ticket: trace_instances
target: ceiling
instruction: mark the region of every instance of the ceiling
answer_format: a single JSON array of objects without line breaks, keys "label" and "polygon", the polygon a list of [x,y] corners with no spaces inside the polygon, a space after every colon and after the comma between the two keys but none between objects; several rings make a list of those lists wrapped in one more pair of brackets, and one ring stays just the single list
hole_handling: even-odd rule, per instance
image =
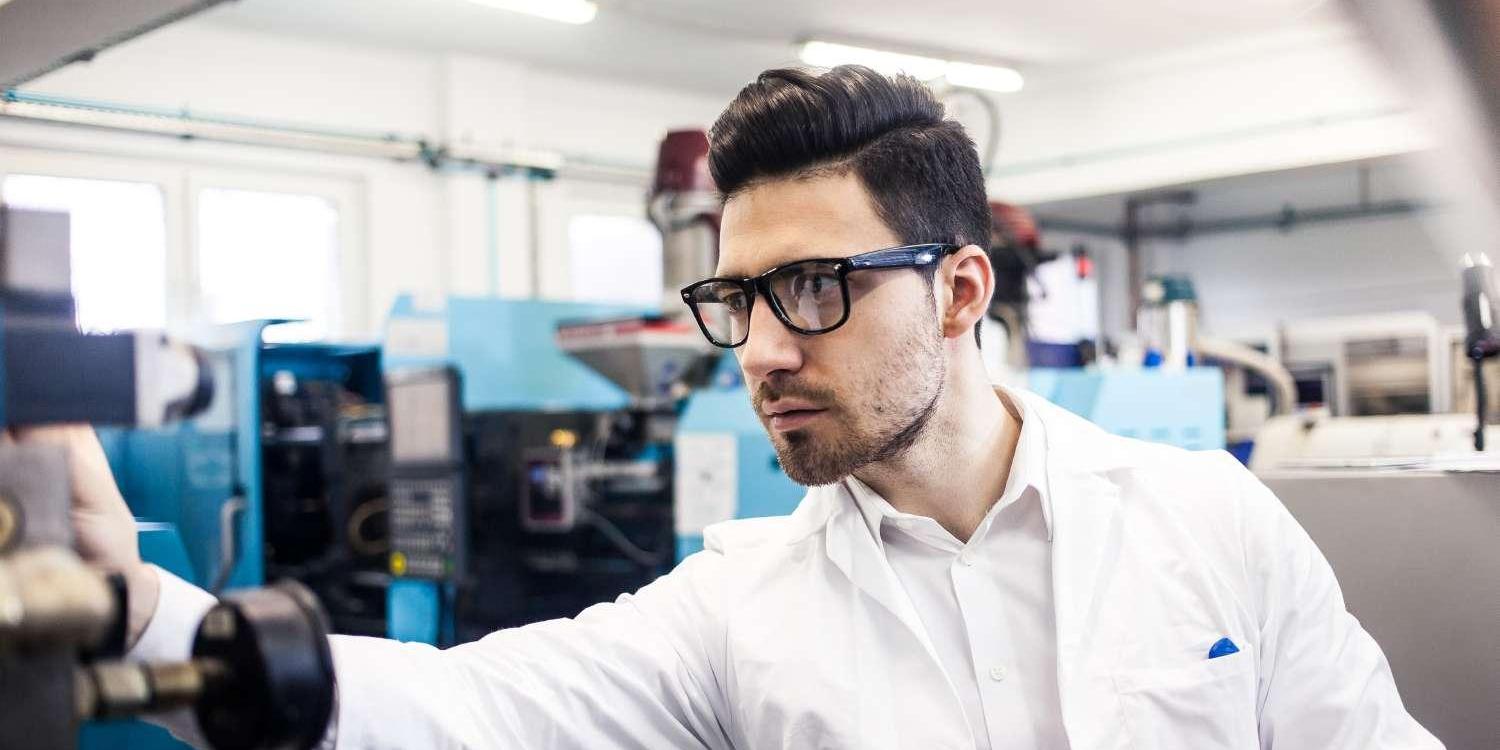
[{"label": "ceiling", "polygon": [[795,62],[794,43],[814,35],[907,49],[951,54],[954,58],[1014,63],[1035,82],[1037,73],[1084,68],[1164,53],[1231,43],[1318,24],[1340,24],[1335,4],[1326,0],[1239,0],[1230,3],[1195,0],[1066,0],[1058,3],[1027,0],[759,0],[602,0],[594,23],[571,26],[475,5],[464,0],[241,0],[204,13],[202,22],[247,29],[430,52],[456,52],[499,57],[587,75],[633,79],[662,86],[728,96],[762,69]]}]

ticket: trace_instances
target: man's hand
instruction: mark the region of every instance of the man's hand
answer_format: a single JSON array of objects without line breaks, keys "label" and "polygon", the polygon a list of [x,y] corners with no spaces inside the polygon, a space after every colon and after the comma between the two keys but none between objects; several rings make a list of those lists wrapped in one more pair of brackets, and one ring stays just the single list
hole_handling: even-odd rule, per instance
[{"label": "man's hand", "polygon": [[116,485],[102,448],[92,428],[84,425],[65,425],[19,429],[0,434],[0,441],[54,445],[64,448],[67,452],[72,500],[71,517],[77,551],[84,560],[106,571],[122,573],[127,581],[129,605],[127,616],[127,642],[134,645],[155,611],[160,584],[154,571],[141,560],[135,521]]}]

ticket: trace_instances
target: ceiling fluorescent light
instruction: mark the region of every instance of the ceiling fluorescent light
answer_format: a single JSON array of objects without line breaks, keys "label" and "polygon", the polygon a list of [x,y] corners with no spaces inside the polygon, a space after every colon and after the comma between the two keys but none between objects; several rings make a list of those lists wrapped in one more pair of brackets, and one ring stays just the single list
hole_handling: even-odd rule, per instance
[{"label": "ceiling fluorescent light", "polygon": [[949,63],[940,59],[820,41],[809,41],[802,46],[800,57],[804,63],[819,67],[830,68],[846,64],[864,65],[885,74],[906,73],[921,80],[928,81],[941,77]]},{"label": "ceiling fluorescent light", "polygon": [[936,58],[822,41],[808,41],[801,46],[800,57],[805,64],[827,68],[848,64],[864,65],[885,74],[906,73],[926,82],[944,78],[950,85],[1005,93],[1020,91],[1025,83],[1019,71],[1006,67],[957,62]]},{"label": "ceiling fluorescent light", "polygon": [[1024,86],[1024,79],[1018,71],[1005,67],[954,62],[949,62],[944,73],[946,81],[955,86],[986,90],[1003,93],[1019,92]]},{"label": "ceiling fluorescent light", "polygon": [[584,24],[593,20],[597,12],[597,4],[590,0],[469,0],[469,2],[497,9],[521,13],[555,21],[572,24]]}]

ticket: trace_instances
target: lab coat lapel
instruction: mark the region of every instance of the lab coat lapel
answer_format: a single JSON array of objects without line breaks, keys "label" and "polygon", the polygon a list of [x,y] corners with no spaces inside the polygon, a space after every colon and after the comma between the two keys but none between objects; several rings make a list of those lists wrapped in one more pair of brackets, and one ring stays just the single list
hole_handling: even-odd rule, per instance
[{"label": "lab coat lapel", "polygon": [[[956,713],[950,714],[947,721],[924,727],[910,726],[900,733],[890,724],[898,712],[891,711],[890,702],[902,700],[902,691],[913,688],[911,684],[881,680],[881,685],[871,684],[861,694],[862,723],[860,748],[894,748],[913,741],[913,732],[922,738],[925,746],[947,746],[962,737],[958,746],[972,745],[973,739],[963,718],[959,693],[951,678],[942,667],[934,645],[914,606],[876,541],[853,499],[844,488],[825,487],[824,501],[840,504],[828,519],[825,535],[827,556],[856,589],[850,601],[864,634],[883,633],[875,642],[886,642],[893,629],[881,624],[878,609],[884,609],[895,617],[909,634],[920,643],[928,660],[930,674],[940,677],[949,688],[949,704]],[[947,738],[936,745],[925,742],[936,738]],[[878,673],[889,677],[891,669],[877,669]]]},{"label": "lab coat lapel", "polygon": [[1025,394],[1034,413],[1040,416],[1046,440],[1047,494],[1051,523],[1054,602],[1057,638],[1059,692],[1065,727],[1074,744],[1093,734],[1085,727],[1096,717],[1080,672],[1092,648],[1091,637],[1097,629],[1099,596],[1115,570],[1121,544],[1121,487],[1110,475],[1119,458],[1099,428],[1032,394]]},{"label": "lab coat lapel", "polygon": [[1106,578],[1112,573],[1120,544],[1119,487],[1103,475],[1080,472],[1059,474],[1050,478],[1054,489],[1053,508],[1054,534],[1052,555],[1054,599],[1058,643],[1060,684],[1066,686],[1069,671],[1089,646],[1088,639],[1098,615],[1097,608],[1098,594]]},{"label": "lab coat lapel", "polygon": [[935,648],[912,603],[869,531],[853,500],[843,488],[828,487],[823,490],[837,494],[836,500],[845,505],[829,518],[826,538],[828,557],[857,588],[895,616],[923,646],[935,663],[939,663]]}]

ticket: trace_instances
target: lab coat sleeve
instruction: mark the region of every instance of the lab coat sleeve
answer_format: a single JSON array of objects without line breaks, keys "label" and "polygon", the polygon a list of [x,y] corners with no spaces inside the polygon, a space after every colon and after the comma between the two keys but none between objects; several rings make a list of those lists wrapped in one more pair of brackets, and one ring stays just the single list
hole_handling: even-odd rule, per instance
[{"label": "lab coat sleeve", "polygon": [[1330,565],[1303,528],[1267,487],[1238,465],[1235,469],[1241,476],[1246,561],[1260,622],[1259,730],[1263,750],[1441,750],[1442,744],[1408,714],[1399,696],[1388,662],[1377,643],[1348,611]]},{"label": "lab coat sleeve", "polygon": [[631,595],[589,608],[576,617],[499,631],[473,643],[443,650],[373,638],[332,638],[339,693],[337,748],[729,748],[726,710],[714,660],[723,656],[716,600],[723,592],[717,575],[724,558],[716,552],[702,552],[684,561],[675,571]]}]

